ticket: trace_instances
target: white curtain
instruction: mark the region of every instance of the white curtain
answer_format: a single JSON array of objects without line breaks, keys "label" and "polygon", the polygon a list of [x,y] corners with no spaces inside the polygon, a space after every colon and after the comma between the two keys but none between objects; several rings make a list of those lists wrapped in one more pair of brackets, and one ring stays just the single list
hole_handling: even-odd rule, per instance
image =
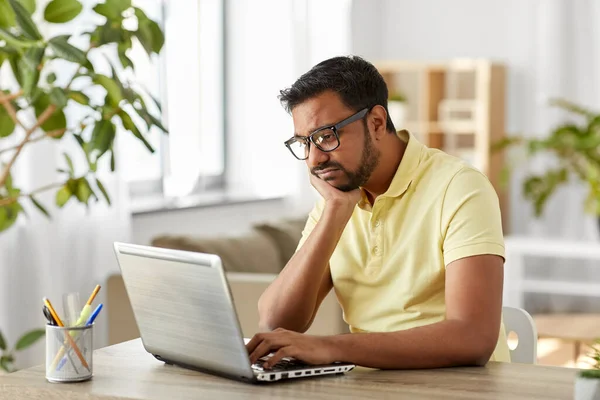
[{"label": "white curtain", "polygon": [[[292,9],[293,33],[293,80],[289,82],[288,86],[318,63],[332,57],[351,55],[352,45],[352,0],[331,0],[327,1],[313,0],[291,0],[293,5]],[[295,167],[295,176],[290,203],[293,208],[302,212],[310,210],[317,198],[316,193],[311,187],[305,163],[299,161]]]},{"label": "white curtain", "polygon": [[[117,173],[111,174],[108,164],[99,166],[99,176],[111,196],[112,206],[108,207],[104,201],[91,205],[89,209],[72,199],[62,210],[54,207],[54,191],[39,195],[38,199],[44,204],[52,215],[52,219],[48,220],[24,199],[23,203],[29,217],[20,216],[17,222],[8,230],[0,233],[0,328],[11,348],[22,334],[31,329],[44,328],[45,319],[42,313],[42,297],[48,297],[59,315],[64,318],[62,297],[64,293],[79,292],[81,303],[86,301],[96,284],[105,285],[107,276],[118,271],[112,245],[114,241],[129,241],[131,228],[127,186]],[[12,171],[14,184],[26,193],[48,184],[59,182],[65,177],[55,171],[59,168],[67,168],[62,153],[66,151],[73,156],[76,171],[85,171],[84,157],[75,157],[80,151],[73,137],[66,136],[61,140],[46,140],[26,145]],[[44,362],[45,343],[43,339],[28,349],[16,353],[16,368],[22,368]],[[105,308],[96,321],[94,344],[96,348],[107,345],[107,326]],[[64,32],[58,32],[54,26],[43,25],[41,31],[46,34],[72,33],[85,28],[74,26],[61,26]],[[3,89],[15,84],[7,64],[0,71],[0,84]],[[68,122],[77,120],[76,109],[68,107],[65,111]],[[66,70],[59,66],[56,71],[59,80],[68,78],[72,72],[62,73]],[[46,2],[38,1],[37,18],[39,22]],[[95,301],[94,306],[106,300],[105,291],[101,290]],[[15,132],[13,140],[16,144],[22,137],[22,132]],[[3,139],[1,149],[7,145]],[[31,118],[26,124],[33,125]]]},{"label": "white curtain", "polygon": [[[537,2],[537,19],[532,25],[535,29],[537,49],[534,79],[536,102],[532,117],[533,131],[544,137],[560,123],[565,121],[566,115],[559,110],[548,106],[548,98],[564,98],[600,112],[600,2],[593,0],[545,0]],[[529,216],[527,225],[529,234],[544,237],[550,235],[565,239],[597,241],[600,246],[597,218],[583,213],[583,206],[587,188],[578,182],[574,182],[556,193],[548,203],[543,218],[537,220]],[[561,260],[526,260],[534,263],[533,274],[540,277],[561,280],[600,281],[600,268],[591,261]],[[526,299],[526,305],[529,310],[564,312],[571,311],[600,311],[597,302],[597,298],[529,295]],[[532,165],[532,171],[540,172],[552,163],[552,159],[546,159],[542,157]],[[517,176],[513,190],[521,190],[520,183],[521,176]]]},{"label": "white curtain", "polygon": [[[72,201],[61,210],[51,206],[47,207],[54,217],[49,221],[32,207],[26,207],[29,218],[21,216],[14,226],[0,235],[0,328],[11,346],[27,330],[44,327],[45,321],[41,310],[43,297],[48,297],[63,319],[62,294],[69,292],[79,292],[84,303],[97,283],[105,286],[106,278],[118,270],[112,248],[113,241],[127,241],[130,236],[130,217],[127,208],[127,190],[117,176],[105,176],[104,180],[113,202],[110,208],[101,203],[92,205],[88,211],[83,206]],[[31,147],[23,156],[14,172],[14,181],[25,188],[34,188],[47,183],[43,171],[52,171],[64,166],[61,162],[61,145],[57,143],[40,143]],[[16,354],[18,368],[43,363],[45,346],[42,340],[28,350]],[[106,308],[97,319],[94,344],[97,348],[107,344]],[[52,194],[38,197],[45,205],[51,205],[54,200]],[[94,304],[105,302],[105,292],[101,290]]]},{"label": "white curtain", "polygon": [[292,119],[281,107],[277,98],[279,91],[291,85],[302,74],[319,62],[334,56],[348,54],[350,37],[350,10],[351,0],[331,0],[327,1],[305,0],[230,0],[227,12],[228,59],[227,74],[227,97],[228,131],[230,135],[228,142],[228,180],[235,188],[253,191],[260,195],[277,194],[288,196],[290,214],[305,216],[312,206],[315,198],[308,179],[305,163],[294,159],[284,145],[284,141],[293,135]]}]

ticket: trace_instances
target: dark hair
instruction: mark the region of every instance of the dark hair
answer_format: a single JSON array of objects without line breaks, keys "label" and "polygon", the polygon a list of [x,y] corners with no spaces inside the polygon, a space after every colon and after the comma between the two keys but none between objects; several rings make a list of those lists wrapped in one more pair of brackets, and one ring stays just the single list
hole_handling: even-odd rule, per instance
[{"label": "dark hair", "polygon": [[337,93],[346,106],[356,111],[366,107],[371,108],[376,105],[383,106],[388,114],[385,128],[390,132],[397,132],[389,115],[387,104],[388,96],[388,89],[384,79],[375,66],[358,56],[339,56],[322,61],[300,77],[291,87],[280,91],[279,100],[288,113],[292,111],[295,106],[326,91],[331,90]]}]

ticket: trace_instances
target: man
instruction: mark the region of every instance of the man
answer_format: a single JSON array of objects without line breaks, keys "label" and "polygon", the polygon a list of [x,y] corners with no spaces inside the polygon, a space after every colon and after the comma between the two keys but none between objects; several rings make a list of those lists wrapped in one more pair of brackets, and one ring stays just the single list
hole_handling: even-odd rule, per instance
[{"label": "man", "polygon": [[[260,325],[265,331],[254,336],[247,346],[252,362],[271,352],[276,353],[265,365],[268,369],[283,357],[295,357],[313,365],[341,361],[379,369],[428,368],[463,365],[482,365],[491,360],[510,361],[505,333],[501,320],[504,249],[498,198],[488,179],[480,172],[458,159],[424,145],[405,130],[398,134],[387,112],[388,91],[385,82],[374,66],[358,57],[336,57],[318,64],[281,93],[280,100],[292,115],[296,134],[285,143],[295,157],[307,163],[311,182],[322,198],[311,212],[296,253],[259,300]],[[352,333],[333,336],[311,336],[303,333],[309,328],[322,301],[333,287]]]}]

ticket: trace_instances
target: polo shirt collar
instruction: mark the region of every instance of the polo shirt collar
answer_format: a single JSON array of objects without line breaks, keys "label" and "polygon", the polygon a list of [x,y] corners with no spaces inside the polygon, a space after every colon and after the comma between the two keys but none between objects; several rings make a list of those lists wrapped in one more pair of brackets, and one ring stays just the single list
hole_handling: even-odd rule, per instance
[{"label": "polo shirt collar", "polygon": [[[388,189],[380,196],[389,197],[399,197],[407,190],[414,177],[420,162],[422,152],[424,145],[418,141],[414,135],[405,130],[403,130],[397,133],[401,139],[408,142],[404,154],[392,181]],[[369,209],[371,208],[364,189],[361,188],[361,199],[358,204],[362,208]]]}]

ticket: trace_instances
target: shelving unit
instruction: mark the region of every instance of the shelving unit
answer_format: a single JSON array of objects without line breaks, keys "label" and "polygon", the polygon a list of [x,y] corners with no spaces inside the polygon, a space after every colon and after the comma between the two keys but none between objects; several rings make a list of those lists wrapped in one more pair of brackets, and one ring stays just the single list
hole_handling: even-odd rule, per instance
[{"label": "shelving unit", "polygon": [[491,153],[490,145],[505,136],[505,101],[506,73],[504,65],[486,59],[454,59],[443,62],[426,62],[395,60],[382,61],[375,64],[387,83],[390,93],[398,91],[407,96],[405,124],[395,128],[408,130],[429,147],[441,149],[450,154],[464,159],[488,176],[499,196],[503,218],[504,233],[508,233],[508,197],[505,189],[500,183],[504,158],[501,152]]}]

